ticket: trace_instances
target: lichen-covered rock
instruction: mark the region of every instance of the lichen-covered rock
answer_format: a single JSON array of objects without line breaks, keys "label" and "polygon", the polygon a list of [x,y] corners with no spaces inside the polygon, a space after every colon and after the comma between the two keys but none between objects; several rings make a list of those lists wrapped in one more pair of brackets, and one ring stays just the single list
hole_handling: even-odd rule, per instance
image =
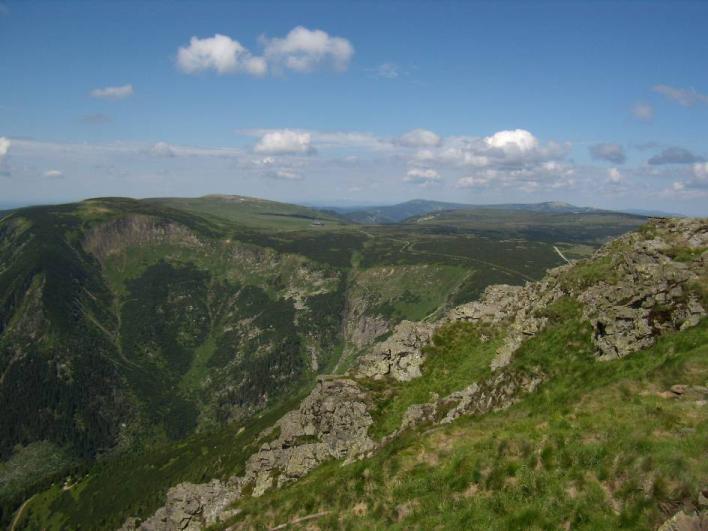
[{"label": "lichen-covered rock", "polygon": [[544,379],[544,374],[538,370],[531,373],[511,371],[496,372],[491,378],[478,383],[474,383],[462,390],[453,393],[442,399],[442,403],[454,403],[440,423],[449,423],[463,415],[478,415],[507,408],[519,400],[521,395],[534,392]]},{"label": "lichen-covered rock", "polygon": [[376,444],[368,435],[368,427],[374,422],[367,410],[367,395],[351,379],[321,377],[313,390],[301,403],[298,409],[288,413],[272,427],[279,433],[275,440],[263,443],[260,449],[248,459],[244,476],[232,478],[226,483],[215,480],[206,484],[181,483],[168,491],[166,504],[145,522],[138,524],[134,518],[128,518],[122,530],[166,531],[202,529],[228,514],[227,507],[239,498],[244,488],[251,487],[253,496],[259,496],[271,488],[281,486],[303,476],[323,462],[332,459],[352,460],[373,450]]},{"label": "lichen-covered rock", "polygon": [[432,336],[435,326],[431,324],[420,322],[403,321],[398,324],[389,338],[373,347],[372,352],[362,357],[356,371],[359,376],[371,378],[377,380],[387,377],[400,381],[408,381],[421,376],[420,368],[424,359],[423,348],[429,341]]},{"label": "lichen-covered rock", "polygon": [[[612,259],[612,273],[615,278],[611,281],[602,280],[590,286],[578,295],[578,300],[584,304],[584,315],[594,328],[593,340],[601,359],[616,359],[653,345],[657,337],[667,332],[695,326],[706,312],[696,295],[690,288],[690,283],[706,273],[706,249],[708,245],[708,225],[698,220],[656,220],[649,228],[654,231],[653,239],[647,239],[640,233],[632,233],[618,239],[612,247],[605,247],[593,256],[595,260],[607,257]],[[677,261],[671,255],[677,247],[704,255],[699,260]]]},{"label": "lichen-covered rock", "polygon": [[139,522],[136,518],[129,518],[120,529],[124,531],[140,530],[147,531],[171,531],[184,530],[191,531],[201,529],[218,521],[221,513],[234,501],[240,496],[240,486],[237,479],[226,483],[216,480],[204,484],[181,483],[170,489],[167,494],[165,505],[152,516],[143,522]]},{"label": "lichen-covered rock", "polygon": [[545,308],[564,294],[558,282],[558,275],[569,267],[565,266],[551,271],[543,281],[528,283],[524,286],[495,285],[487,287],[480,300],[460,306],[450,311],[447,317],[448,321],[466,321],[505,326],[506,334],[501,345],[497,350],[497,354],[490,364],[493,371],[510,364],[513,355],[525,340],[540,332],[546,325],[547,319],[540,315]]},{"label": "lichen-covered rock", "polygon": [[708,527],[708,515],[704,512],[693,512],[687,513],[682,510],[671,517],[658,528],[658,531],[705,531]]},{"label": "lichen-covered rock", "polygon": [[375,445],[366,432],[373,421],[367,410],[367,396],[354,381],[344,378],[320,378],[314,390],[303,401],[298,409],[287,413],[276,425],[280,432],[276,440],[263,444],[259,451],[248,459],[244,481],[254,483],[254,495],[260,495],[274,485],[280,486],[302,476],[327,459],[353,459],[373,449]]}]

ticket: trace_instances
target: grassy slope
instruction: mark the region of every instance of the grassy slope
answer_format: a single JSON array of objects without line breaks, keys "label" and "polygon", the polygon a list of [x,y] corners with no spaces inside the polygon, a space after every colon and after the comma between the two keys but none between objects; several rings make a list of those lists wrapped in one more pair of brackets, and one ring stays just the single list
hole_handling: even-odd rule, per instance
[{"label": "grassy slope", "polygon": [[312,227],[312,221],[321,220],[326,226],[333,225],[342,225],[346,223],[336,216],[302,206],[248,197],[215,195],[196,198],[165,198],[144,200],[146,203],[167,206],[217,220],[224,220],[244,226],[270,230],[294,230],[312,228],[317,230],[321,227]]},{"label": "grassy slope", "polygon": [[609,236],[615,236],[636,228],[646,221],[645,217],[635,215],[611,212],[556,213],[552,212],[538,212],[489,208],[474,208],[433,213],[408,220],[409,223],[421,226],[438,227],[455,227],[459,229],[473,230],[491,233],[505,231],[529,239],[538,239],[544,241],[569,242],[601,242]]},{"label": "grassy slope", "polygon": [[556,529],[568,526],[587,529],[646,528],[656,526],[685,503],[691,503],[708,477],[708,422],[695,394],[677,400],[657,395],[674,384],[704,385],[708,377],[708,320],[696,327],[661,339],[655,347],[622,360],[600,363],[592,357],[587,328],[572,305],[566,304],[556,323],[523,346],[515,363],[519,366],[541,366],[553,377],[534,394],[508,410],[476,418],[462,418],[450,425],[408,432],[371,458],[347,466],[332,461],[290,487],[235,504],[243,512],[229,523],[252,528],[264,528],[314,513],[328,512],[315,521],[322,528],[369,529],[373,528]]}]

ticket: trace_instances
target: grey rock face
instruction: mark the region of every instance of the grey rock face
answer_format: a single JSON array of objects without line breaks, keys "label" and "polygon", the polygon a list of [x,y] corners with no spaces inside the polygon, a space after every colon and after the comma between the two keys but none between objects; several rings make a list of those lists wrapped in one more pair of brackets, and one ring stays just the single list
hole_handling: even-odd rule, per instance
[{"label": "grey rock face", "polygon": [[378,380],[388,376],[399,381],[408,381],[421,376],[420,367],[424,359],[423,348],[429,341],[432,336],[435,326],[431,324],[420,322],[403,321],[397,325],[391,337],[374,346],[371,353],[362,357],[356,371],[359,376],[372,378]]},{"label": "grey rock face", "polygon": [[279,486],[303,476],[326,459],[353,459],[373,449],[375,443],[366,434],[373,421],[367,410],[367,396],[354,381],[347,379],[333,379],[321,378],[315,388],[297,409],[286,414],[276,425],[280,432],[276,440],[262,445],[259,451],[247,461],[244,481],[255,483],[253,495],[258,496],[275,485]]},{"label": "grey rock face", "polygon": [[441,421],[441,423],[449,423],[463,415],[478,415],[507,408],[519,400],[521,395],[534,392],[544,379],[544,374],[539,371],[528,373],[505,371],[499,371],[489,379],[479,383],[474,383],[462,390],[454,393],[442,399],[443,403],[456,402]]},{"label": "grey rock face", "polygon": [[331,378],[321,377],[313,390],[301,403],[298,409],[288,413],[272,428],[280,431],[275,441],[263,443],[259,450],[248,459],[244,476],[232,478],[226,483],[217,480],[204,484],[182,483],[169,490],[165,505],[146,521],[139,524],[133,517],[126,521],[121,530],[167,531],[201,529],[229,515],[228,506],[238,499],[245,487],[252,486],[252,495],[259,496],[269,489],[298,479],[326,460],[333,459],[352,460],[374,449],[376,443],[368,437],[367,431],[373,421],[367,410],[367,396],[354,381],[344,378]]},{"label": "grey rock face", "polygon": [[130,531],[134,530],[155,531],[199,530],[218,521],[221,514],[240,494],[240,486],[237,480],[227,484],[217,480],[204,484],[181,483],[170,489],[167,494],[165,506],[159,509],[153,516],[141,523],[136,518],[129,518],[119,531]]},{"label": "grey rock face", "polygon": [[[666,332],[695,326],[706,313],[696,295],[689,289],[689,283],[707,272],[706,251],[700,259],[684,262],[673,260],[669,254],[676,244],[683,248],[699,251],[708,247],[708,229],[700,220],[682,220],[662,220],[655,222],[656,237],[647,241],[637,232],[622,237],[616,241],[625,250],[620,254],[612,255],[614,272],[617,276],[616,282],[611,283],[600,281],[579,294],[578,298],[584,305],[584,315],[591,323],[594,329],[593,342],[597,346],[600,359],[616,359],[653,345],[657,337]],[[610,250],[603,248],[593,258],[610,257]]]},{"label": "grey rock face", "polygon": [[658,531],[705,531],[708,527],[708,516],[703,512],[699,513],[697,512],[687,513],[681,510],[665,522],[658,528]]}]

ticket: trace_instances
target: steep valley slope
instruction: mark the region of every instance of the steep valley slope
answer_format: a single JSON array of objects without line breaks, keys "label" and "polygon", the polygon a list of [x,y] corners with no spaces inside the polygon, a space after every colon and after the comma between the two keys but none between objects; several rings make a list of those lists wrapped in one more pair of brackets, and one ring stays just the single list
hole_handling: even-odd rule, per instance
[{"label": "steep valley slope", "polygon": [[[191,200],[93,199],[78,204],[20,209],[0,219],[0,393],[4,407],[0,413],[0,495],[3,523],[17,516],[16,528],[117,528],[131,515],[147,518],[164,502],[169,487],[182,482],[222,481],[212,485],[229,503],[236,500],[229,478],[241,478],[245,492],[268,493],[272,487],[302,476],[322,461],[365,455],[396,434],[409,406],[418,403],[425,411],[432,392],[444,397],[469,385],[473,375],[487,371],[492,358],[504,364],[526,336],[524,329],[505,337],[493,328],[481,336],[453,326],[457,305],[477,299],[493,283],[519,286],[564,262],[552,248],[558,245],[571,259],[586,255],[617,228],[604,223],[587,239],[539,230],[530,237],[511,230],[494,233],[468,228],[405,226],[359,226],[300,207],[234,196],[220,196]],[[437,370],[435,378],[418,378],[432,366],[420,350],[450,324],[462,350]],[[322,411],[331,390],[343,404],[358,403],[343,427]],[[206,522],[205,504],[185,521],[197,528]],[[277,449],[302,447],[298,465]],[[312,422],[302,423],[297,405],[304,399]],[[262,458],[273,462],[266,475],[256,463]],[[358,426],[351,442],[339,441],[352,426]],[[527,386],[537,378],[514,380],[507,384]],[[259,455],[265,439],[274,453]],[[398,350],[411,351],[412,356],[383,355]],[[626,217],[625,223],[637,225],[638,217]],[[212,522],[223,512],[210,510]]]}]

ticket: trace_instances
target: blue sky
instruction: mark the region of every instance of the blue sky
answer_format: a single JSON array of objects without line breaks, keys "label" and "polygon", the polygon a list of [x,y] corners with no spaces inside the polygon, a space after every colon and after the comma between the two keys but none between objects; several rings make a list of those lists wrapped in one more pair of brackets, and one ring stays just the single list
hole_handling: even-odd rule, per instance
[{"label": "blue sky", "polygon": [[708,47],[706,2],[198,2],[34,2],[29,0],[0,3],[0,203],[74,200],[97,195],[163,196],[232,193],[303,202],[392,202],[419,197],[477,203],[558,200],[610,208],[651,208],[708,215]]}]

